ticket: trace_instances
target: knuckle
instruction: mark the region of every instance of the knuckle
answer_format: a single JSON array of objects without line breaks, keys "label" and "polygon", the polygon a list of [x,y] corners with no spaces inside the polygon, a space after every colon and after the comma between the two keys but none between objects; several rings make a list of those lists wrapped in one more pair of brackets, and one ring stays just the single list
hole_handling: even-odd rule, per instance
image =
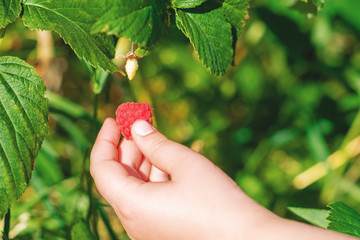
[{"label": "knuckle", "polygon": [[155,141],[150,145],[150,152],[149,156],[151,160],[152,159],[157,158],[157,156],[162,155],[169,145],[170,143],[171,145],[171,141],[166,138],[162,138]]}]

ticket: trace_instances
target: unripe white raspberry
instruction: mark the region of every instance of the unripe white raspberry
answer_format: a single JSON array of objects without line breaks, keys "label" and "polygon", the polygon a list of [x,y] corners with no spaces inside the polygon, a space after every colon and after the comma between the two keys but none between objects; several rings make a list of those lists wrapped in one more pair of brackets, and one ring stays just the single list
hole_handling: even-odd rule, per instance
[{"label": "unripe white raspberry", "polygon": [[127,75],[130,81],[131,80],[134,78],[138,68],[138,63],[136,58],[128,58],[126,62],[125,69]]}]

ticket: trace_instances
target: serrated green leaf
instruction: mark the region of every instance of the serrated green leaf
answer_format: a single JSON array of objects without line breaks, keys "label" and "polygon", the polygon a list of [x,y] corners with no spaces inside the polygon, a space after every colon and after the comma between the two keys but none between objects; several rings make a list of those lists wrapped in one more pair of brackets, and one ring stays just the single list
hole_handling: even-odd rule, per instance
[{"label": "serrated green leaf", "polygon": [[221,8],[212,4],[206,4],[208,5],[203,5],[199,8],[184,10],[176,9],[176,22],[177,26],[190,40],[198,54],[201,62],[210,72],[216,75],[223,75],[231,65],[233,58],[233,56],[231,26],[226,20],[222,12]]},{"label": "serrated green leaf", "polygon": [[83,59],[90,63],[93,67],[98,67],[110,72],[118,71],[117,67],[111,60],[114,56],[115,52],[113,39],[103,34],[90,34],[90,29],[93,25],[98,17],[102,14],[105,3],[99,0],[86,0],[70,1],[54,0],[50,1],[36,0],[22,0],[24,11],[23,17],[24,22],[30,29],[53,30],[57,32],[73,49],[79,58]]},{"label": "serrated green leaf", "polygon": [[30,179],[33,167],[33,162],[39,151],[42,143],[48,132],[48,100],[44,97],[45,91],[45,86],[39,75],[36,74],[32,66],[20,59],[13,57],[0,57],[0,218],[2,218],[12,203],[20,197],[27,187]]},{"label": "serrated green leaf", "polygon": [[135,53],[136,56],[148,56],[151,52],[151,50],[147,48],[144,48],[140,47],[136,49],[134,53]]},{"label": "serrated green leaf", "polygon": [[328,214],[328,210],[324,209],[301,208],[299,208],[301,207],[288,207],[289,210],[298,216],[302,218],[312,224],[320,227],[325,228],[327,227],[329,222],[327,219]]},{"label": "serrated green leaf", "polygon": [[204,2],[208,1],[206,0],[173,0],[171,3],[174,8],[193,8],[200,5]]},{"label": "serrated green leaf", "polygon": [[71,231],[71,239],[74,240],[89,240],[94,239],[94,238],[89,228],[83,220],[79,221],[73,226],[73,227]]},{"label": "serrated green leaf", "polygon": [[4,1],[0,1],[0,29],[5,27],[10,23],[14,21],[19,15],[21,11],[21,7],[20,0],[2,0]]},{"label": "serrated green leaf", "polygon": [[354,236],[359,237],[360,237],[360,215],[356,210],[341,202],[335,202],[329,205],[330,209],[329,211],[329,215],[327,219],[328,220],[330,221],[327,228],[336,231]]},{"label": "serrated green leaf", "polygon": [[223,0],[222,10],[226,18],[235,29],[236,31],[236,35],[239,36],[245,24],[247,13],[248,15],[248,10],[249,0],[225,0],[224,2]]},{"label": "serrated green leaf", "polygon": [[165,15],[164,15],[166,6],[164,2],[159,0],[140,0],[136,1],[116,0],[108,11],[102,15],[98,22],[94,26],[92,30],[93,33],[102,32],[106,32],[109,34],[128,38],[133,42],[143,46],[151,46],[159,39],[163,26]]}]

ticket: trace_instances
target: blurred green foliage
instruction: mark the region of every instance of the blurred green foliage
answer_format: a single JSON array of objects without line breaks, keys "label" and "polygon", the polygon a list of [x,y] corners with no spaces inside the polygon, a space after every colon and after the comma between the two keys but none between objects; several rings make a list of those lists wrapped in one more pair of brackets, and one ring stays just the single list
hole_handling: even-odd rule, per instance
[{"label": "blurred green foliage", "polygon": [[[250,19],[236,46],[234,65],[222,78],[212,76],[202,67],[188,41],[177,29],[170,29],[166,39],[162,39],[149,55],[139,60],[139,69],[135,79],[130,82],[119,74],[110,75],[98,97],[98,122],[92,122],[94,98],[91,74],[59,37],[53,34],[53,58],[44,80],[48,85],[48,94],[50,106],[50,133],[36,161],[30,187],[19,202],[12,209],[12,235],[20,239],[70,239],[72,227],[79,218],[86,218],[89,200],[83,188],[84,180],[84,169],[87,165],[90,147],[101,123],[105,117],[113,117],[118,104],[127,101],[150,102],[153,106],[157,127],[171,139],[186,145],[208,157],[223,169],[254,199],[269,209],[282,216],[295,218],[286,208],[292,206],[320,208],[333,201],[342,201],[359,210],[360,196],[360,163],[359,159],[360,109],[360,27],[359,2],[355,0],[310,0],[306,1],[286,0],[253,0],[249,11]],[[18,56],[33,64],[42,72],[36,33],[24,29],[21,24],[15,23],[8,27],[0,48],[1,54]],[[120,224],[108,206],[104,205],[99,197],[96,203],[101,239],[126,239]],[[131,45],[126,41],[120,39],[117,53],[129,51]],[[49,76],[61,75],[59,82],[51,83]],[[124,62],[120,58],[117,63],[123,70]]]}]

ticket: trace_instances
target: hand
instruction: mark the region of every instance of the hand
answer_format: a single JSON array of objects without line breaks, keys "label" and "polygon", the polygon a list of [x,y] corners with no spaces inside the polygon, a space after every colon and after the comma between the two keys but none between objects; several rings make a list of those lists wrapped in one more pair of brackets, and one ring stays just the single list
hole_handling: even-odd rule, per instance
[{"label": "hand", "polygon": [[[132,128],[133,141],[123,139],[119,146],[120,132],[115,121],[107,118],[99,134],[91,155],[91,172],[98,189],[102,195],[113,207],[129,235],[135,239],[231,239],[225,237],[232,227],[230,222],[236,222],[236,229],[246,236],[246,228],[253,219],[254,211],[266,211],[254,202],[222,171],[206,158],[184,146],[169,140],[145,121],[137,121]],[[170,181],[168,175],[172,176]],[[241,230],[240,226],[244,226]]]},{"label": "hand", "polygon": [[91,166],[90,170],[99,191],[106,200],[112,205],[128,234],[133,239],[248,239],[323,239],[339,239],[339,234],[283,219],[270,212],[252,200],[238,187],[236,183],[210,161],[201,155],[182,145],[169,140],[145,121],[140,120],[134,123],[132,130],[133,141],[123,139],[119,145],[120,132],[114,119],[107,119],[99,133],[91,154]]}]

